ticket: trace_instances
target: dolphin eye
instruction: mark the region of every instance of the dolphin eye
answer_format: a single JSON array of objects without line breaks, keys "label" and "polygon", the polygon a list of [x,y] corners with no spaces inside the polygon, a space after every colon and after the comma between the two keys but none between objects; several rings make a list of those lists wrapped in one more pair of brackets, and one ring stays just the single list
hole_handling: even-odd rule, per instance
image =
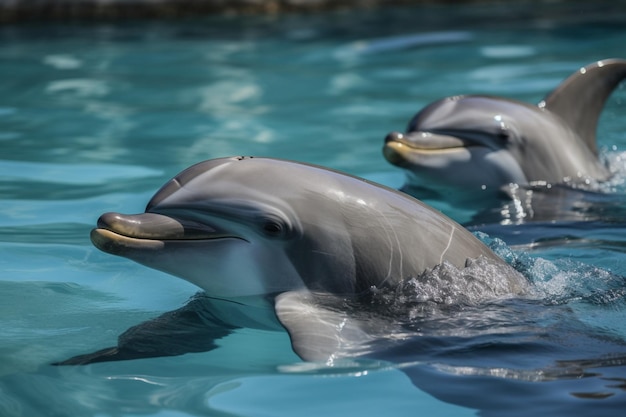
[{"label": "dolphin eye", "polygon": [[494,119],[496,123],[496,128],[495,137],[499,140],[505,142],[509,141],[511,137],[511,132],[509,124],[505,121],[502,115],[495,115]]},{"label": "dolphin eye", "polygon": [[298,232],[297,227],[292,221],[290,217],[279,211],[266,210],[262,213],[258,213],[253,222],[258,233],[262,236],[273,239],[284,239],[286,240],[295,237]]},{"label": "dolphin eye", "polygon": [[273,237],[277,237],[283,234],[283,229],[284,231],[283,225],[277,222],[272,220],[267,220],[269,221],[264,222],[262,226],[262,229],[265,235]]}]

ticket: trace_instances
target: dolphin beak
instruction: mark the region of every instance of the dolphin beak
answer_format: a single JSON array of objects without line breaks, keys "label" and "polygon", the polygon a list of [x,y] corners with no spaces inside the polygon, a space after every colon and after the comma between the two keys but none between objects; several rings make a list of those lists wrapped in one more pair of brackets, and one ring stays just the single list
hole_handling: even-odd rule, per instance
[{"label": "dolphin beak", "polygon": [[402,133],[393,131],[395,132],[390,132],[385,138],[385,143],[395,142],[399,142],[403,139],[404,135]]},{"label": "dolphin beak", "polygon": [[413,150],[426,152],[429,151],[441,151],[458,148],[466,147],[469,143],[465,140],[455,136],[438,133],[422,131],[416,131],[405,134],[397,132],[392,132],[385,137],[385,145],[395,146],[401,144]]},{"label": "dolphin beak", "polygon": [[403,134],[398,132],[392,132],[387,135],[385,139],[385,143],[383,147],[383,154],[386,159],[391,163],[398,166],[402,166],[403,162],[407,160],[405,154],[408,150],[402,141],[403,137]]},{"label": "dolphin beak", "polygon": [[98,219],[97,228],[93,229],[90,236],[93,244],[99,249],[105,252],[115,254],[124,254],[134,249],[149,250],[158,250],[164,246],[164,241],[175,240],[190,240],[213,239],[224,237],[224,234],[207,225],[189,220],[182,220],[155,213],[145,213],[133,215],[126,215],[118,213],[105,213]]},{"label": "dolphin beak", "polygon": [[448,152],[457,152],[474,145],[463,138],[440,133],[421,131],[413,131],[405,134],[397,132],[391,132],[386,136],[383,148],[383,156],[392,164],[401,167],[411,164],[409,161],[414,161],[419,158],[438,156]]}]

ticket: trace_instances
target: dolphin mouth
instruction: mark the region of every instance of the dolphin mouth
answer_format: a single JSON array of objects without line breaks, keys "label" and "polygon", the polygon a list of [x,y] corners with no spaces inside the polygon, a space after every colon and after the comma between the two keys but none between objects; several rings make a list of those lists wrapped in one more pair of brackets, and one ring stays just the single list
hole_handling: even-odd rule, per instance
[{"label": "dolphin mouth", "polygon": [[175,218],[161,214],[150,212],[132,215],[109,212],[104,214],[98,219],[97,228],[93,229],[90,236],[92,243],[99,249],[105,252],[115,254],[125,253],[133,249],[150,250],[159,250],[169,241],[213,240],[227,238],[240,238],[209,225],[192,220]]},{"label": "dolphin mouth", "polygon": [[425,157],[458,152],[472,148],[492,148],[480,135],[474,132],[458,131],[414,131],[406,134],[395,132],[391,132],[386,136],[383,151],[384,156],[392,163],[398,165],[402,164],[411,155],[420,155]]},{"label": "dolphin mouth", "polygon": [[419,155],[425,157],[439,155],[448,152],[459,152],[472,145],[467,141],[456,136],[420,131],[405,134],[398,132],[391,132],[386,136],[383,148],[383,156],[391,163],[398,166],[403,166]]},{"label": "dolphin mouth", "polygon": [[391,132],[385,139],[385,144],[391,146],[402,147],[421,152],[436,152],[451,151],[476,146],[486,147],[487,146],[470,132],[454,131],[416,131],[405,134],[397,132]]}]

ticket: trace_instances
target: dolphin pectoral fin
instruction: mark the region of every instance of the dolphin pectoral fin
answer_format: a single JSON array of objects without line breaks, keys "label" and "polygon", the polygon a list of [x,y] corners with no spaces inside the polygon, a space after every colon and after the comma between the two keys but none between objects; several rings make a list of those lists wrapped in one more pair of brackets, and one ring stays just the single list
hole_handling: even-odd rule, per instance
[{"label": "dolphin pectoral fin", "polygon": [[162,314],[156,318],[131,327],[119,336],[117,346],[102,349],[95,352],[76,356],[53,364],[54,365],[84,365],[94,363],[182,355],[188,353],[206,352],[217,348],[215,341],[229,334],[236,328],[224,323],[202,308],[203,299],[199,297],[193,299],[182,308]]},{"label": "dolphin pectoral fin", "polygon": [[307,291],[293,291],[281,294],[276,298],[275,305],[276,313],[280,321],[287,330],[290,336],[293,349],[302,359],[307,361],[324,362],[330,365],[336,359],[360,355],[367,353],[368,345],[374,338],[364,330],[360,320],[339,309],[334,310],[330,307],[333,301],[337,301],[337,307],[341,306],[342,300],[338,297],[334,300],[329,300],[332,296],[325,295],[323,304],[314,294]]},{"label": "dolphin pectoral fin", "polygon": [[591,150],[597,154],[596,137],[596,130],[599,117],[606,101],[613,91],[626,77],[626,60],[618,59],[606,59],[589,65],[574,73],[564,81],[539,104],[540,108],[545,108],[561,117],[570,127],[582,137]]}]

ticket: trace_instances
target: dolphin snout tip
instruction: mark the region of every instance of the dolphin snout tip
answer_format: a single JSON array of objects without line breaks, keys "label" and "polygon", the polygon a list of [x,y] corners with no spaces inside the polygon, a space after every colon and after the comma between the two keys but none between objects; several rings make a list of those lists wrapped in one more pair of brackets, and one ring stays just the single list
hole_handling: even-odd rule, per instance
[{"label": "dolphin snout tip", "polygon": [[110,232],[104,229],[98,228],[93,228],[90,233],[90,239],[93,245],[98,249],[104,252],[109,253],[116,254],[118,251],[115,250],[116,246],[113,239],[111,239]]},{"label": "dolphin snout tip", "polygon": [[403,133],[397,132],[393,131],[395,132],[390,132],[385,138],[385,143],[394,142],[400,141],[403,137],[404,136]]}]

